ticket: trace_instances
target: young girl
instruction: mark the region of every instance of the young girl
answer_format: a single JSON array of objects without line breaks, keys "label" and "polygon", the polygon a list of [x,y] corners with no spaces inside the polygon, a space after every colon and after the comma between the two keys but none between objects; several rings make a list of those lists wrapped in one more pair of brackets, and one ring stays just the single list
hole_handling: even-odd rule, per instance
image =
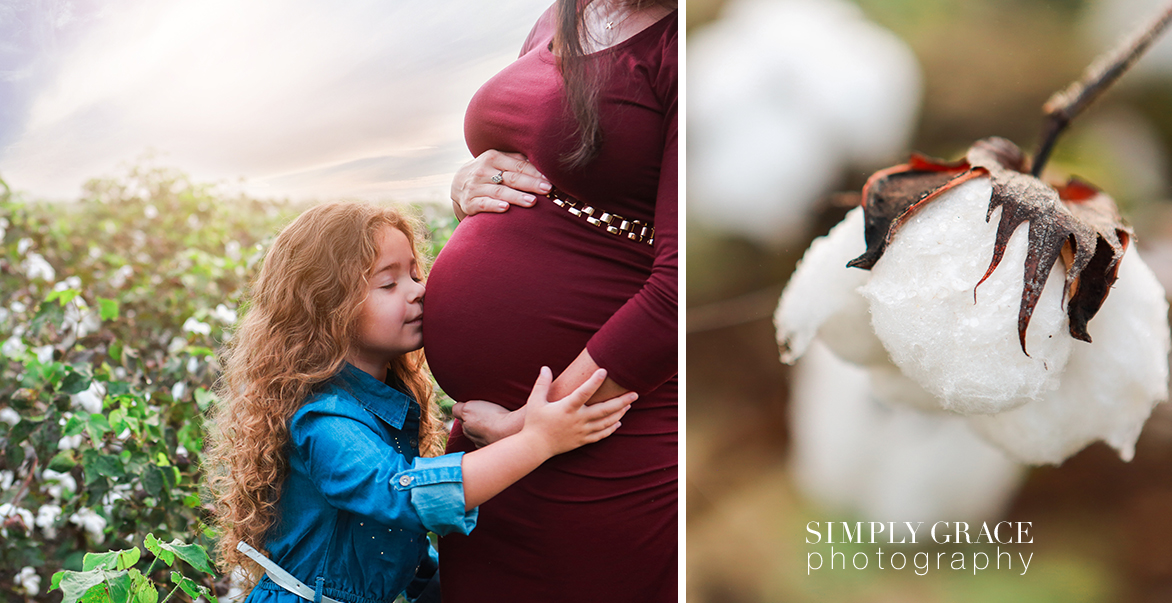
[{"label": "young girl", "polygon": [[[354,603],[391,603],[401,592],[412,600],[438,600],[437,561],[426,534],[468,533],[475,526],[478,506],[555,455],[610,436],[635,397],[632,393],[592,406],[583,405],[606,377],[602,370],[566,398],[552,403],[545,400],[552,374],[543,367],[530,398],[522,431],[475,452],[433,456],[442,449],[442,424],[437,419],[421,347],[424,267],[415,245],[416,223],[393,210],[355,203],[333,203],[309,209],[278,235],[252,287],[246,313],[225,356],[207,471],[217,505],[219,563],[223,569],[243,566],[255,583],[248,602],[315,600]],[[247,545],[269,552],[267,559]]]}]

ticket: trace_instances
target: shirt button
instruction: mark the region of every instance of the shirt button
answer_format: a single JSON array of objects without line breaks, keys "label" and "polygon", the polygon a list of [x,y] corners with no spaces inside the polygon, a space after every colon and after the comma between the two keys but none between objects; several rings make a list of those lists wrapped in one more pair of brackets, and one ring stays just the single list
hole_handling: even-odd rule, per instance
[{"label": "shirt button", "polygon": [[418,440],[414,439],[411,439],[410,442],[412,446],[418,446]]},{"label": "shirt button", "polygon": [[399,480],[400,485],[405,487],[410,485],[414,479],[408,475],[402,475]]}]

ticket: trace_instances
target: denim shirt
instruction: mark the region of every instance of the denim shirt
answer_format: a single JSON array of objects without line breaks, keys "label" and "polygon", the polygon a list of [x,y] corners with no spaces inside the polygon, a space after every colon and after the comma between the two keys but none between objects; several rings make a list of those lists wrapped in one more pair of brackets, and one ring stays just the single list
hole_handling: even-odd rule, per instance
[{"label": "denim shirt", "polygon": [[[312,589],[323,579],[321,594],[348,603],[391,603],[402,592],[412,601],[424,591],[438,593],[437,557],[426,536],[427,532],[468,534],[476,524],[477,508],[466,512],[461,465],[462,453],[426,459],[418,456],[419,405],[409,396],[348,364],[297,411],[290,421],[289,472],[278,505],[278,518],[264,543],[249,543],[267,550],[271,560]],[[264,577],[251,592],[246,603],[306,603],[302,599]]]}]

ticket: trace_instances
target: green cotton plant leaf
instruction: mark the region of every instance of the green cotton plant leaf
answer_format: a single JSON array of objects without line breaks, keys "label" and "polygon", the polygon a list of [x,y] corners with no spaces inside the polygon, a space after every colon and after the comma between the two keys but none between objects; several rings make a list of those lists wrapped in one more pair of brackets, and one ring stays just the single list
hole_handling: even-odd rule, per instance
[{"label": "green cotton plant leaf", "polygon": [[172,550],[164,548],[164,543],[160,542],[152,533],[148,533],[144,540],[144,546],[153,554],[169,566],[173,566],[176,556]]},{"label": "green cotton plant leaf", "polygon": [[42,364],[39,360],[35,360],[26,366],[26,371],[23,382],[27,387],[37,389],[45,388],[51,390],[59,389],[66,375],[66,366],[59,362],[52,361]]},{"label": "green cotton plant leaf", "polygon": [[47,323],[60,327],[64,320],[64,310],[60,305],[49,303],[45,303],[40,305],[36,314],[29,326],[26,336],[30,336],[34,338],[39,337],[42,330]]},{"label": "green cotton plant leaf", "polygon": [[216,400],[216,396],[205,388],[200,387],[195,390],[194,395],[197,405],[201,411],[206,411]]},{"label": "green cotton plant leaf", "polygon": [[161,470],[158,466],[151,464],[146,467],[141,479],[144,490],[150,495],[157,497],[161,495],[164,488],[164,478]]},{"label": "green cotton plant leaf", "polygon": [[158,603],[159,595],[158,589],[137,569],[130,569],[129,573],[132,583],[132,591],[134,595],[133,603]]},{"label": "green cotton plant leaf", "polygon": [[171,571],[171,580],[175,583],[194,600],[198,598],[202,594],[199,584],[176,571]]},{"label": "green cotton plant leaf", "polygon": [[112,603],[130,603],[133,594],[132,581],[127,571],[124,570],[112,575],[107,575],[107,581],[109,596]]},{"label": "green cotton plant leaf", "polygon": [[82,293],[80,291],[72,289],[63,289],[65,290],[51,292],[44,301],[48,302],[57,301],[62,307],[72,301]]},{"label": "green cotton plant leaf", "polygon": [[178,431],[176,435],[179,442],[188,450],[189,454],[201,452],[204,444],[203,435],[203,427],[198,421],[189,421],[182,426]]},{"label": "green cotton plant leaf", "polygon": [[113,455],[103,455],[99,454],[92,465],[93,469],[101,476],[118,479],[126,476],[121,459],[117,456]]},{"label": "green cotton plant leaf", "polygon": [[126,428],[125,421],[126,413],[123,408],[116,408],[108,414],[107,419],[112,432],[119,433]]},{"label": "green cotton plant leaf", "polygon": [[130,386],[128,383],[121,381],[109,381],[107,384],[107,397],[115,397],[123,395],[128,395],[130,392]]},{"label": "green cotton plant leaf", "polygon": [[120,310],[119,300],[115,299],[109,299],[98,297],[97,301],[99,308],[100,319],[104,321],[109,320],[116,320],[119,318]]},{"label": "green cotton plant leaf", "polygon": [[84,391],[90,387],[92,379],[84,374],[67,367],[67,372],[61,384],[60,391],[63,393],[73,395]]},{"label": "green cotton plant leaf", "polygon": [[73,415],[67,422],[63,429],[62,434],[64,436],[70,436],[77,435],[85,431],[87,420],[78,415]]},{"label": "green cotton plant leaf", "polygon": [[77,465],[77,461],[72,450],[61,450],[51,459],[47,466],[48,469],[61,473],[67,472]]},{"label": "green cotton plant leaf", "polygon": [[210,559],[204,547],[196,544],[187,544],[177,539],[169,543],[164,543],[156,541],[161,550],[170,552],[190,565],[197,570],[215,576],[215,571],[211,564]]},{"label": "green cotton plant leaf", "polygon": [[90,415],[86,423],[86,429],[89,434],[91,441],[96,445],[101,441],[105,434],[111,432],[111,427],[108,419],[103,415],[96,413]]},{"label": "green cotton plant leaf", "polygon": [[81,598],[81,603],[113,603],[110,594],[108,584],[104,583],[89,589]]},{"label": "green cotton plant leaf", "polygon": [[43,420],[34,420],[33,418],[25,417],[21,421],[11,428],[8,437],[10,445],[20,444],[26,440],[33,431],[38,428]]},{"label": "green cotton plant leaf", "polygon": [[8,445],[5,450],[5,459],[9,467],[13,467],[21,465],[24,462],[25,454],[23,446],[10,440]]},{"label": "green cotton plant leaf", "polygon": [[137,546],[130,549],[113,551],[109,551],[105,553],[87,553],[83,559],[83,570],[87,571],[95,569],[116,570],[123,570],[132,567],[138,562],[141,557],[141,551]]},{"label": "green cotton plant leaf", "polygon": [[108,345],[107,352],[108,356],[112,362],[120,364],[122,362],[123,350],[124,346],[120,341],[116,340]]},{"label": "green cotton plant leaf", "polygon": [[63,595],[62,603],[75,603],[83,598],[92,590],[99,590],[108,599],[105,584],[105,576],[102,570],[97,569],[83,572],[78,572],[62,570],[53,575],[51,590],[61,588]]},{"label": "green cotton plant leaf", "polygon": [[204,346],[188,346],[185,352],[197,357],[215,357],[215,350]]},{"label": "green cotton plant leaf", "polygon": [[88,571],[98,569],[115,569],[118,557],[122,551],[110,551],[105,553],[86,553],[83,559],[83,571]]}]

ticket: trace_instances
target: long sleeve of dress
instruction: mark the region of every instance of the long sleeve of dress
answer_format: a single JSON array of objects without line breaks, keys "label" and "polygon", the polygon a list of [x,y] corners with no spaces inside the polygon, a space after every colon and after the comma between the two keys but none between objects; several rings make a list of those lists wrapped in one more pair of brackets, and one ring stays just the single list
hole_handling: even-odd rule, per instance
[{"label": "long sleeve of dress", "polygon": [[587,348],[595,362],[606,369],[614,380],[624,386],[640,393],[654,389],[677,373],[678,309],[678,203],[677,80],[676,41],[673,36],[664,48],[664,64],[654,88],[665,106],[664,125],[665,137],[655,209],[655,258],[650,276],[641,291],[616,312],[589,341]]}]

